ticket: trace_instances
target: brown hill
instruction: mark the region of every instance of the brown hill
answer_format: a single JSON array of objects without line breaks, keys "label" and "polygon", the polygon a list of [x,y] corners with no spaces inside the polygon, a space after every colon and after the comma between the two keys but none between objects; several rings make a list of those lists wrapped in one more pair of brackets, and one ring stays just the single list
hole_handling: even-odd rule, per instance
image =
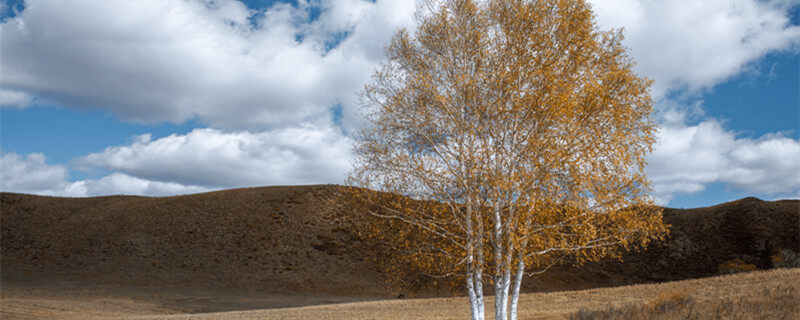
[{"label": "brown hill", "polygon": [[[297,186],[240,189],[173,197],[143,197],[121,196],[86,198],[60,198],[8,193],[0,193],[0,257],[3,279],[15,282],[50,280],[67,280],[91,283],[193,288],[243,289],[277,293],[307,292],[321,294],[385,296],[391,294],[372,258],[379,254],[375,246],[362,240],[355,231],[356,220],[331,209],[337,186]],[[798,251],[800,242],[800,200],[769,201],[747,198],[711,207],[685,210],[665,209],[665,221],[673,226],[670,239],[624,257],[625,263],[610,261],[573,268],[562,267],[529,280],[528,289],[546,291],[692,278],[716,274],[721,263],[738,257],[763,269],[772,267],[771,256],[783,249]]]},{"label": "brown hill", "polygon": [[666,241],[653,243],[647,248],[632,251],[622,256],[622,261],[614,260],[588,264],[577,268],[564,266],[536,278],[530,285],[548,291],[551,287],[576,289],[598,286],[613,286],[629,284],[670,281],[704,277],[720,274],[720,265],[740,259],[739,263],[744,267],[749,264],[759,269],[768,269],[776,267],[773,257],[780,256],[783,249],[796,254],[800,251],[800,200],[765,201],[752,197],[708,207],[689,209],[664,208],[664,222],[670,225],[670,235]]},{"label": "brown hill", "polygon": [[118,196],[87,198],[63,198],[4,193],[0,197],[2,232],[1,250],[3,278],[50,278],[120,284],[162,285],[195,288],[214,287],[237,288],[252,288],[272,292],[333,292],[340,294],[382,294],[387,292],[376,280],[380,276],[364,259],[368,252],[350,230],[352,223],[345,217],[337,216],[325,205],[335,189],[331,186],[300,186],[241,189],[173,197],[144,197]]}]

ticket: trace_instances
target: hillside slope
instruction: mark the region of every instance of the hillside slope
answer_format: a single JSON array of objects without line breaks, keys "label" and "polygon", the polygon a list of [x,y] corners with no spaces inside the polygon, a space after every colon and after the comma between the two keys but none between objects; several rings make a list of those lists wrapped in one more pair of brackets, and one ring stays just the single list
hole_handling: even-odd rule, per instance
[{"label": "hillside slope", "polygon": [[383,294],[387,292],[378,279],[378,272],[363,258],[369,254],[351,231],[352,222],[328,210],[326,204],[335,189],[330,186],[301,186],[240,189],[192,195],[161,198],[121,196],[89,198],[63,198],[4,193],[0,198],[2,233],[0,250],[3,278],[49,278],[121,284],[160,285],[194,288],[218,287],[233,288],[251,288],[271,292],[334,292],[338,294]]},{"label": "hillside slope", "polygon": [[664,208],[664,222],[670,225],[670,235],[666,241],[652,243],[649,247],[632,251],[624,254],[621,261],[613,260],[587,264],[580,267],[562,266],[531,280],[529,286],[539,290],[551,290],[555,288],[580,289],[594,287],[670,281],[712,276],[720,273],[719,265],[738,258],[745,264],[751,264],[760,269],[769,269],[775,267],[771,258],[785,248],[795,253],[800,252],[800,200],[763,201],[752,197],[742,199],[713,206],[691,209]]},{"label": "hillside slope", "polygon": [[[387,296],[391,294],[372,258],[380,253],[375,246],[360,239],[354,227],[359,221],[330,209],[337,186],[297,186],[238,189],[191,195],[159,198],[123,196],[87,198],[59,198],[7,193],[0,194],[0,260],[2,264],[2,279],[17,282],[47,279],[93,283],[194,288],[236,288],[268,292]],[[770,257],[781,249],[800,251],[800,201],[790,200],[769,202],[747,198],[711,207],[685,210],[665,209],[665,221],[672,225],[670,240],[624,256],[625,263],[610,261],[585,265],[576,269],[564,266],[528,281],[528,290],[547,291],[693,278],[716,274],[719,263],[738,257],[763,269],[772,267]]]}]

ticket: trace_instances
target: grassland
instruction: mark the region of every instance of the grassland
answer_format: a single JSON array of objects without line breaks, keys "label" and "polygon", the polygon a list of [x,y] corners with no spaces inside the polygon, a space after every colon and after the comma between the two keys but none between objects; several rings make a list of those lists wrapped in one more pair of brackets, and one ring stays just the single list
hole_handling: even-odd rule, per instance
[{"label": "grassland", "polygon": [[[586,290],[523,294],[520,303],[520,319],[790,319],[800,319],[800,269],[779,269],[656,284],[644,284]],[[468,310],[465,297],[414,299],[397,299],[361,302],[339,302],[335,296],[326,304],[311,306],[205,313],[186,313],[178,311],[194,303],[203,303],[202,295],[193,297],[177,292],[144,293],[131,291],[105,292],[85,290],[81,292],[52,291],[46,294],[18,289],[12,292],[4,292],[0,308],[3,319],[59,318],[68,319],[101,318],[134,319],[385,319],[466,319]],[[206,292],[206,302],[227,303],[229,307],[254,306],[257,299],[295,301],[299,299],[323,301],[324,297],[282,295],[269,297],[232,293],[224,298]]]},{"label": "grassland", "polygon": [[[520,302],[520,319],[733,319],[800,319],[800,269],[769,271],[658,284],[651,284],[587,290],[545,293],[531,293],[523,295]],[[179,315],[169,318],[214,319],[234,318],[243,319],[425,319],[468,319],[468,309],[464,298],[440,298],[431,299],[379,301],[280,309],[187,316]]]}]

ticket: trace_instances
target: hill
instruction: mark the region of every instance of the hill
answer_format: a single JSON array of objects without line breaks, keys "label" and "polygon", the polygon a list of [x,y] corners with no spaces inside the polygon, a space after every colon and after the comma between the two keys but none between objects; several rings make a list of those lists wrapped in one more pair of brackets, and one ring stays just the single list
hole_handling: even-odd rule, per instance
[{"label": "hill", "polygon": [[353,223],[345,217],[337,216],[326,205],[335,189],[330,186],[302,186],[241,189],[173,197],[144,197],[118,196],[87,198],[63,198],[4,193],[0,197],[2,236],[0,251],[3,277],[17,279],[34,278],[61,279],[115,284],[162,285],[190,288],[251,288],[271,292],[304,292],[347,294],[382,294],[387,292],[380,284],[378,271],[363,259],[367,254],[365,247],[350,230]]},{"label": "hill", "polygon": [[670,225],[670,236],[664,241],[656,242],[645,248],[639,248],[623,255],[622,259],[587,264],[578,268],[563,266],[533,279],[530,284],[540,291],[555,288],[581,289],[594,287],[670,281],[719,275],[721,265],[731,263],[746,268],[768,269],[776,267],[773,257],[780,257],[782,249],[797,254],[800,250],[800,200],[765,201],[752,197],[738,200],[709,207],[689,209],[664,208],[663,220]]},{"label": "hill", "polygon": [[[270,293],[301,293],[385,297],[393,295],[373,260],[380,252],[375,245],[360,238],[354,228],[360,221],[332,210],[336,185],[248,188],[172,197],[146,197],[118,196],[87,198],[60,198],[8,193],[0,193],[0,257],[3,283],[21,284],[39,281],[69,281],[84,283],[198,289],[246,290]],[[736,258],[764,270],[773,267],[771,257],[783,249],[800,250],[800,201],[790,200],[767,202],[752,197],[715,206],[695,209],[665,209],[664,221],[672,225],[670,239],[624,256],[625,263],[610,261],[589,264],[576,268],[561,266],[551,273],[531,278],[526,285],[528,290],[548,291],[694,278],[718,274],[718,265]],[[429,295],[436,292],[426,289],[422,292],[403,292],[410,295]]]}]

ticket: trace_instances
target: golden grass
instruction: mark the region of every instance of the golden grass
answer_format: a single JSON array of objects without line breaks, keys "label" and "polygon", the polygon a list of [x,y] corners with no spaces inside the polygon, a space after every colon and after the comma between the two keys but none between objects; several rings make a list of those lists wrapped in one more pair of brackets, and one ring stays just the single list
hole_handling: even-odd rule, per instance
[{"label": "golden grass", "polygon": [[661,292],[651,299],[644,302],[633,303],[619,307],[614,306],[598,310],[583,309],[571,315],[570,320],[600,320],[625,319],[638,320],[661,319],[667,320],[678,319],[800,319],[800,311],[797,304],[799,300],[797,281],[781,283],[761,287],[755,286],[748,288],[747,293],[743,295],[721,296],[715,299],[703,299],[699,296],[682,288],[671,288]]},{"label": "golden grass", "polygon": [[[771,319],[800,319],[800,268],[750,272],[707,278],[657,284],[646,284],[589,290],[523,294],[520,303],[520,319]],[[261,297],[235,293],[224,296],[200,292],[190,295],[173,292],[91,292],[64,292],[57,294],[52,290],[46,295],[29,290],[3,288],[3,297],[0,303],[0,317],[4,319],[26,319],[49,318],[74,319],[102,318],[127,319],[385,319],[468,319],[468,310],[466,298],[401,299],[327,304],[312,306],[208,313],[181,313],[180,309],[186,309],[190,299],[193,312],[202,312],[202,305],[223,304],[229,309],[237,307],[246,308],[269,303],[258,299],[288,300],[305,299],[309,301],[324,302],[320,297],[288,296]],[[490,296],[487,300],[487,313],[492,314]],[[343,296],[340,301],[328,296],[329,302],[348,301]]]},{"label": "golden grass", "polygon": [[[779,269],[675,282],[575,291],[523,294],[520,303],[520,319],[760,319],[800,319],[800,269]],[[392,300],[336,304],[305,307],[201,314],[146,317],[140,318],[179,319],[464,319],[468,317],[467,298],[437,298],[432,299]],[[490,301],[487,312],[492,313]]]}]

